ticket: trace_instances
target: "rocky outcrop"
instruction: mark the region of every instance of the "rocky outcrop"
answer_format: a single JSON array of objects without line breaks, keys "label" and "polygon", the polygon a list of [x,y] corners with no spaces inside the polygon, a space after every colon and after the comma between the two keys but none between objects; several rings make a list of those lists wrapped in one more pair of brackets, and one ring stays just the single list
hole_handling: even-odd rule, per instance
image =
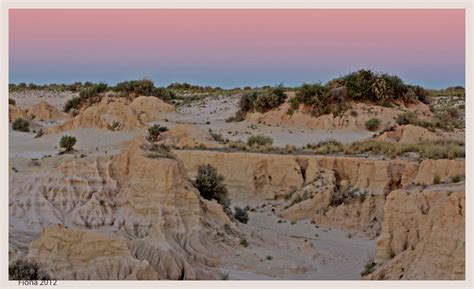
[{"label": "rocky outcrop", "polygon": [[252,198],[268,198],[272,199],[277,196],[302,187],[314,181],[322,171],[333,171],[337,183],[343,182],[349,187],[355,188],[375,194],[386,194],[393,190],[407,187],[415,183],[426,184],[433,184],[435,174],[439,177],[440,182],[449,182],[452,176],[465,174],[465,160],[425,160],[420,163],[407,160],[385,160],[356,157],[275,155],[271,154],[236,152],[230,153],[211,151],[189,150],[175,150],[174,154],[182,161],[187,172],[191,176],[195,175],[199,166],[203,164],[211,164],[223,175],[231,197],[239,193],[239,199]]},{"label": "rocky outcrop", "polygon": [[381,233],[377,241],[376,256],[376,262],[382,265],[373,273],[366,278],[371,279],[465,279],[465,199],[464,182],[456,185],[444,185],[432,186],[426,189],[419,187],[409,190],[397,190],[390,193],[387,197],[384,209],[384,216]]},{"label": "rocky outcrop", "polygon": [[19,118],[28,119],[28,116],[26,112],[18,107],[14,105],[10,104],[9,107],[9,122],[12,123],[17,119]]},{"label": "rocky outcrop", "polygon": [[44,101],[40,101],[39,103],[27,109],[27,114],[30,119],[41,120],[54,120],[61,119],[67,117],[67,114],[64,113],[60,111],[55,107],[51,105]]},{"label": "rocky outcrop", "polygon": [[100,234],[89,231],[68,229],[61,225],[45,228],[40,238],[34,241],[30,244],[28,258],[33,260],[39,264],[52,278],[62,280],[150,280],[157,279],[158,275],[146,260],[141,261],[133,257],[127,243],[126,238],[111,234]]},{"label": "rocky outcrop", "polygon": [[163,113],[171,113],[177,111],[173,105],[166,103],[160,99],[156,97],[150,96],[139,96],[132,101],[129,106],[134,110],[139,117],[142,122],[148,122],[163,119]]},{"label": "rocky outcrop", "polygon": [[99,103],[81,110],[77,115],[69,119],[65,123],[47,130],[48,133],[54,133],[79,128],[92,128],[116,130],[129,130],[143,128],[145,127],[133,109],[128,104],[127,99],[117,98],[103,97]]}]

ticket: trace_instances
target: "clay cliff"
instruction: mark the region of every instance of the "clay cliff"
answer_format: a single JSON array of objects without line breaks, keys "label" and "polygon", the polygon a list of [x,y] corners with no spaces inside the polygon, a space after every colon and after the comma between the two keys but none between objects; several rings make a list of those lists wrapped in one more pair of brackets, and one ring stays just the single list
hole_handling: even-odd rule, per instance
[{"label": "clay cliff", "polygon": [[409,190],[397,190],[390,193],[387,198],[384,209],[384,216],[381,233],[377,240],[376,257],[375,261],[381,265],[376,271],[366,278],[371,279],[422,279],[435,280],[444,279],[449,280],[465,278],[465,201],[464,182],[456,185],[439,185],[424,189],[420,187]]},{"label": "clay cliff", "polygon": [[[114,279],[120,274],[126,278],[151,277],[156,275],[158,279],[197,279],[214,278],[221,244],[212,242],[212,237],[216,232],[214,228],[226,224],[233,226],[225,214],[217,212],[223,208],[200,198],[198,192],[189,181],[181,164],[173,159],[144,157],[140,147],[140,142],[136,141],[128,148],[118,155],[111,158],[101,157],[92,161],[85,159],[75,159],[70,156],[65,156],[51,164],[54,169],[46,170],[36,169],[23,174],[11,176],[10,183],[11,188],[9,210],[11,224],[15,224],[11,231],[11,248],[24,251],[30,242],[42,235],[39,241],[30,246],[28,257],[44,265],[55,279],[83,278]],[[99,248],[75,270],[57,270],[48,258],[56,258],[68,264],[66,248],[77,244],[103,238],[77,231],[86,229],[112,234],[120,240],[126,240],[130,252],[123,252],[124,244],[119,245],[121,251],[112,259],[101,255]],[[50,243],[48,240],[58,234],[53,231],[42,229],[58,223],[74,230],[66,237],[55,241],[62,250],[53,250],[43,243]],[[94,266],[105,267],[108,263],[111,269],[97,269],[94,273]],[[152,270],[145,266],[144,259],[151,266]]]}]

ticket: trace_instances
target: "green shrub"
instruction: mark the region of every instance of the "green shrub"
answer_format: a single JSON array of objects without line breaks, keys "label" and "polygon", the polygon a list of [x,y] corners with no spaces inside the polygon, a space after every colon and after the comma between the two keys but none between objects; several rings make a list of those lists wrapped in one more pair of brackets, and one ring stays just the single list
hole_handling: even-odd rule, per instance
[{"label": "green shrub", "polygon": [[65,149],[65,152],[71,152],[73,149],[73,147],[76,143],[76,138],[72,136],[65,135],[61,137],[60,142],[60,147]]},{"label": "green shrub", "polygon": [[240,222],[243,223],[247,223],[249,218],[247,210],[243,209],[239,207],[235,207],[234,218]]},{"label": "green shrub", "polygon": [[217,169],[209,164],[206,165],[202,165],[198,167],[196,179],[194,182],[194,186],[199,190],[200,194],[203,198],[208,200],[215,199],[219,203],[225,208],[226,208],[230,205],[230,201],[228,197],[228,192],[226,187],[223,182],[225,177],[218,173]]},{"label": "green shrub", "polygon": [[28,121],[22,118],[18,118],[13,122],[12,127],[12,129],[15,130],[24,132],[28,132],[30,131],[29,126],[30,125]]},{"label": "green shrub", "polygon": [[371,259],[365,264],[364,271],[359,274],[362,276],[362,277],[368,275],[374,271],[377,264],[375,263],[373,259]]},{"label": "green shrub", "polygon": [[10,98],[9,99],[9,105],[14,105],[15,106],[16,105],[16,101],[14,99]]},{"label": "green shrub", "polygon": [[375,118],[370,118],[365,124],[366,128],[370,131],[375,131],[379,128],[380,124],[381,123],[379,119]]},{"label": "green shrub", "polygon": [[70,99],[66,102],[66,103],[63,110],[64,110],[64,112],[68,113],[72,110],[70,109],[77,109],[80,107],[81,103],[81,98],[79,97],[74,97]]},{"label": "green shrub", "polygon": [[246,248],[247,246],[248,248],[249,244],[247,240],[245,239],[241,239],[240,242],[241,245]]},{"label": "green shrub", "polygon": [[173,154],[171,152],[169,147],[163,144],[161,144],[155,145],[157,144],[150,146],[149,151],[152,153],[150,154],[145,155],[150,158],[174,158]]},{"label": "green shrub", "polygon": [[334,140],[329,139],[331,140],[328,140],[322,141],[316,144],[308,144],[306,147],[309,149],[313,150],[316,154],[320,154],[324,155],[328,154],[332,154],[344,151],[344,146],[341,142]]},{"label": "green shrub", "polygon": [[140,95],[151,96],[153,95],[155,91],[155,87],[153,81],[146,79],[141,79],[143,80],[138,80],[126,81],[118,83],[117,84],[113,89],[114,91],[123,93],[124,94],[128,96],[128,95],[135,94],[136,96]]},{"label": "green shrub", "polygon": [[19,259],[15,261],[9,265],[9,280],[51,280],[48,274],[40,268],[38,264],[34,262]]},{"label": "green shrub", "polygon": [[249,112],[257,111],[258,112],[263,113],[280,106],[284,102],[287,97],[282,86],[281,85],[277,87],[270,90],[258,91],[260,92],[255,91],[243,94],[240,100],[239,104],[240,110],[244,115]]},{"label": "green shrub", "polygon": [[457,183],[463,180],[465,178],[461,175],[456,175],[452,177],[452,181],[453,183]]},{"label": "green shrub", "polygon": [[168,131],[168,128],[163,126],[157,125],[159,124],[154,124],[154,125],[148,128],[148,140],[151,142],[155,142],[161,134],[162,133]]},{"label": "green shrub", "polygon": [[247,145],[251,146],[251,147],[256,145],[259,146],[272,145],[273,143],[273,139],[270,137],[259,134],[258,135],[254,135],[250,136],[247,140]]},{"label": "green shrub", "polygon": [[87,103],[91,104],[100,101],[101,97],[100,94],[108,90],[108,87],[106,83],[101,82],[101,83],[96,84],[89,86],[87,86],[79,92],[79,97],[75,97],[67,101],[64,107],[64,112],[68,112],[72,109],[79,109],[83,104]]}]

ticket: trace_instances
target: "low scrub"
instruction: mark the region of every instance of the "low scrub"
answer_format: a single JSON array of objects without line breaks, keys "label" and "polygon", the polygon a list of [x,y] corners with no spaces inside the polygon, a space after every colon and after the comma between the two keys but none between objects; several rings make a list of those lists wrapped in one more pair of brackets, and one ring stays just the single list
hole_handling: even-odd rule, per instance
[{"label": "low scrub", "polygon": [[235,207],[234,210],[235,210],[234,214],[234,218],[240,222],[245,224],[247,223],[249,218],[248,214],[248,210],[244,208],[245,209],[243,209],[239,207]]},{"label": "low scrub", "polygon": [[270,110],[280,106],[285,101],[287,97],[282,86],[279,86],[269,90],[255,91],[248,93],[243,94],[241,98],[239,103],[240,109],[240,113],[247,114],[245,113],[257,111],[256,112],[264,113]]},{"label": "low scrub", "polygon": [[306,147],[311,150],[317,154],[322,154],[324,155],[329,154],[333,154],[341,152],[345,151],[344,150],[344,146],[341,142],[334,140],[326,140],[324,141],[319,142],[316,144],[308,144]]},{"label": "low scrub", "polygon": [[109,89],[106,83],[99,83],[85,88],[80,92],[78,97],[75,97],[67,101],[64,108],[64,112],[69,112],[73,109],[79,109],[85,105],[89,105],[93,103],[99,102],[101,98],[101,94]]},{"label": "low scrub", "polygon": [[173,159],[175,157],[174,156],[171,152],[169,147],[163,144],[154,144],[148,148],[148,150],[150,153],[146,155],[147,157],[152,158],[169,158]]},{"label": "low scrub", "polygon": [[250,136],[247,140],[247,145],[251,146],[249,147],[258,146],[267,146],[267,145],[271,146],[273,143],[273,139],[270,137],[264,135],[258,134],[259,135],[254,135]]},{"label": "low scrub", "polygon": [[22,118],[18,118],[13,122],[12,127],[12,129],[15,130],[25,132],[29,132],[30,130],[29,128],[30,124],[28,121]]},{"label": "low scrub", "polygon": [[168,131],[168,128],[164,126],[161,126],[157,124],[154,124],[154,125],[148,128],[148,134],[147,138],[150,142],[154,142],[157,141],[161,134],[162,133]]},{"label": "low scrub", "polygon": [[463,123],[460,117],[460,113],[458,109],[454,107],[451,107],[444,110],[435,112],[434,117],[430,120],[425,120],[419,119],[417,115],[412,112],[408,112],[401,114],[397,116],[396,120],[399,125],[407,125],[409,124],[426,128],[430,130],[437,128],[447,130],[452,130],[455,128],[463,128]]},{"label": "low scrub", "polygon": [[363,277],[368,275],[373,272],[374,272],[375,268],[377,264],[375,263],[373,259],[369,259],[371,260],[368,260],[364,267],[364,271],[363,271],[359,274]]},{"label": "low scrub", "polygon": [[377,118],[370,118],[365,124],[366,128],[370,131],[376,131],[380,126],[381,121]]},{"label": "low scrub", "polygon": [[342,190],[338,190],[332,194],[329,201],[329,205],[333,207],[339,206],[339,205],[343,204],[347,204],[355,200],[362,201],[364,201],[367,195],[367,193],[356,188],[348,188],[350,189]]},{"label": "low scrub", "polygon": [[45,271],[41,269],[37,263],[20,259],[15,261],[9,265],[9,280],[50,280],[49,275]]}]

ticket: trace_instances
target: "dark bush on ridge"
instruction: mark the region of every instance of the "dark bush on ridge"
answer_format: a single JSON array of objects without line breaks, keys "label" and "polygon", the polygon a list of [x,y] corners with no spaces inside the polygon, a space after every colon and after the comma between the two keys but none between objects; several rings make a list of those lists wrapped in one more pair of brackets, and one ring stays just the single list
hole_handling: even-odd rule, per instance
[{"label": "dark bush on ridge", "polygon": [[282,86],[279,86],[274,88],[269,91],[267,90],[258,92],[254,91],[255,92],[246,93],[241,97],[240,102],[240,110],[244,113],[256,111],[262,113],[266,112],[281,105],[287,97]]},{"label": "dark bush on ridge", "polygon": [[12,129],[15,130],[25,132],[29,132],[29,125],[30,125],[28,121],[22,118],[18,118],[13,122],[12,127]]},{"label": "dark bush on ridge", "polygon": [[155,88],[153,81],[146,79],[141,79],[143,80],[138,80],[126,81],[118,83],[113,89],[115,92],[119,92],[123,93],[128,96],[128,95],[135,94],[136,96],[140,95],[151,96],[154,94]]},{"label": "dark bush on ridge", "polygon": [[85,103],[92,103],[100,101],[101,97],[100,94],[108,90],[107,84],[102,82],[85,88],[79,93],[79,97],[75,97],[67,101],[64,108],[64,112],[68,112],[72,109],[78,109]]}]

